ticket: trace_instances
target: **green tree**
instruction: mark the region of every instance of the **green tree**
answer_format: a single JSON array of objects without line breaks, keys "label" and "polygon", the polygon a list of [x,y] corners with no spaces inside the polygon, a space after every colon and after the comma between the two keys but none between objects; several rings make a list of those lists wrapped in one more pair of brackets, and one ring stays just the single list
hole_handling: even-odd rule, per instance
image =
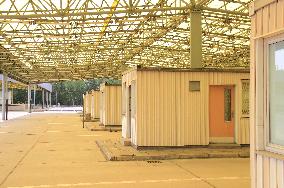
[{"label": "green tree", "polygon": [[13,101],[15,104],[26,103],[27,103],[28,94],[27,90],[23,89],[13,89]]},{"label": "green tree", "polygon": [[85,93],[94,89],[98,90],[101,83],[106,82],[113,84],[119,84],[122,82],[118,80],[106,79],[96,79],[94,80],[90,80],[82,81],[84,80],[74,81],[70,81],[58,82],[53,84],[53,91],[52,96],[53,94],[52,100],[53,98],[53,104],[55,104],[57,98],[57,103],[59,103],[62,105],[69,105],[67,106],[74,105],[82,105],[83,101],[82,97],[84,93]]}]

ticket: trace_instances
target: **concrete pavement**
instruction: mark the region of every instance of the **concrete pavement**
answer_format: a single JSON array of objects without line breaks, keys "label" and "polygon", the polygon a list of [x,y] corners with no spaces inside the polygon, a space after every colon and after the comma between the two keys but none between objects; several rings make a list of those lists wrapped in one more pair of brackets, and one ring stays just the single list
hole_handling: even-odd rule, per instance
[{"label": "concrete pavement", "polygon": [[0,187],[26,188],[67,187],[76,187],[81,188],[85,187],[106,188],[140,188],[144,187],[167,188],[186,188],[190,187],[197,188],[208,188],[216,187],[220,188],[249,187],[250,182],[249,173],[249,159],[205,159],[175,160],[161,161],[157,163],[149,163],[145,161],[112,162],[105,160],[94,141],[107,138],[116,138],[120,136],[121,132],[98,132],[82,129],[82,124],[80,120],[79,114],[51,113],[35,113],[33,114],[5,122],[0,123]]}]

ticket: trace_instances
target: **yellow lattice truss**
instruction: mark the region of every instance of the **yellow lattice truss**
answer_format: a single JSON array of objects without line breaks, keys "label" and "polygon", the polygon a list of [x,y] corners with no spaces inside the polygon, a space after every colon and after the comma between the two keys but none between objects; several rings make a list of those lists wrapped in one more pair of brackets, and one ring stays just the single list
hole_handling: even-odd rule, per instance
[{"label": "yellow lattice truss", "polygon": [[251,0],[0,0],[0,69],[16,77],[32,83],[63,80],[88,79],[103,77],[120,78],[122,72],[128,68],[138,65],[142,65],[146,67],[167,67],[190,68],[190,11],[199,10],[202,14],[202,47],[204,66],[209,67],[249,67],[249,49],[250,19],[248,15],[248,5]]}]

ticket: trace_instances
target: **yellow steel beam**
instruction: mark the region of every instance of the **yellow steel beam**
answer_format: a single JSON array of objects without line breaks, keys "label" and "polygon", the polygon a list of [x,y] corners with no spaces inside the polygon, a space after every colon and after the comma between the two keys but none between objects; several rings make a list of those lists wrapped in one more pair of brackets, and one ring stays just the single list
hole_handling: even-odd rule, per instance
[{"label": "yellow steel beam", "polygon": [[107,28],[114,13],[114,12],[116,9],[118,5],[120,0],[114,0],[110,9],[110,12],[107,16],[104,22],[103,27],[101,32],[100,37],[103,37],[105,34],[105,32]]}]

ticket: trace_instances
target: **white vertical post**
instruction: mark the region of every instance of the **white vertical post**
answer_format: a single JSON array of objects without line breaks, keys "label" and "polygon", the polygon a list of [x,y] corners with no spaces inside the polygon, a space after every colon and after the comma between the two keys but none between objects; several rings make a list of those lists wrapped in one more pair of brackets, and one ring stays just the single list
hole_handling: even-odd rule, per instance
[{"label": "white vertical post", "polygon": [[28,112],[31,113],[31,86],[29,83],[28,88]]},{"label": "white vertical post", "polygon": [[52,105],[51,98],[51,94],[53,93],[49,92],[49,96],[50,108]]},{"label": "white vertical post", "polygon": [[5,89],[6,87],[5,94],[6,97],[5,98],[6,100],[7,106],[9,103],[7,101],[10,101],[6,99],[9,99],[9,95],[8,90],[9,89],[8,84],[8,76],[6,79],[6,84]]},{"label": "white vertical post", "polygon": [[43,88],[42,90],[42,107],[44,110],[45,106],[45,95],[44,97],[45,92]]},{"label": "white vertical post", "polygon": [[6,118],[6,113],[5,115],[6,111],[6,89],[7,75],[8,74],[4,73],[2,75],[2,120],[5,120]]},{"label": "white vertical post", "polygon": [[11,88],[11,104],[14,104],[13,100],[14,96],[13,93],[13,88]]},{"label": "white vertical post", "polygon": [[48,91],[46,91],[46,96],[45,94],[46,98],[46,105],[48,109],[49,107],[48,94]]},{"label": "white vertical post", "polygon": [[33,103],[35,107],[36,105],[36,83],[34,86],[34,94]]},{"label": "white vertical post", "polygon": [[58,106],[58,97],[57,99],[58,95],[57,97],[57,90],[56,93],[56,104],[54,105]]}]

